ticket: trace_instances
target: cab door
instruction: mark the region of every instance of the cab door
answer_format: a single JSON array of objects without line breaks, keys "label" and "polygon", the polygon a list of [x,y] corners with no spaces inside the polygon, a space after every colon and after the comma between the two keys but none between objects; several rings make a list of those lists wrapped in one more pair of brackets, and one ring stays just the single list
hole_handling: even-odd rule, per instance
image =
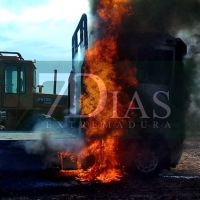
[{"label": "cab door", "polygon": [[4,67],[5,71],[4,76],[4,88],[3,103],[3,107],[6,108],[17,108],[19,105],[19,85],[20,83],[19,78],[20,80],[19,73],[19,66],[16,64],[5,64]]}]

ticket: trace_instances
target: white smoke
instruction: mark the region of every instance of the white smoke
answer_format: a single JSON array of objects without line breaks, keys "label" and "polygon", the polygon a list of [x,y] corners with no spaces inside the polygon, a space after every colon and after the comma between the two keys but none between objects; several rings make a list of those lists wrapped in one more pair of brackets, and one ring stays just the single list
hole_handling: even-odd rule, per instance
[{"label": "white smoke", "polygon": [[[48,120],[44,119],[38,122],[33,128],[31,132],[36,135],[34,139],[34,135],[32,139],[32,140],[23,140],[16,142],[15,146],[19,147],[25,150],[26,153],[29,154],[40,155],[46,163],[58,164],[59,166],[58,152],[65,151],[67,151],[73,153],[77,153],[84,147],[85,143],[84,139],[78,137],[78,129],[73,127],[67,126],[69,127],[65,126],[67,122],[66,120],[63,126],[62,123],[54,120],[52,125]],[[30,134],[28,133],[23,133],[26,134]],[[46,123],[46,127],[44,126]]]},{"label": "white smoke", "polygon": [[186,116],[185,123],[186,121],[186,127],[187,135],[197,135],[200,129],[199,121],[200,115],[200,33],[199,35],[200,26],[196,26],[194,29],[188,30],[190,29],[180,30],[176,37],[180,37],[186,43],[187,47],[187,54],[184,59],[184,63],[185,81],[184,79],[187,94],[185,95],[188,95],[188,110]]}]

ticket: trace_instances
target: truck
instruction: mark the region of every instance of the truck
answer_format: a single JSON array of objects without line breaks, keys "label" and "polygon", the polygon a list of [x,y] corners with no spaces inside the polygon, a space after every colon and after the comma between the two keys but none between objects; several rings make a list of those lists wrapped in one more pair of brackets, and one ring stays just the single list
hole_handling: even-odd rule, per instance
[{"label": "truck", "polygon": [[[125,131],[122,137],[120,137],[116,145],[117,152],[129,152],[121,155],[122,166],[129,172],[135,172],[142,177],[151,177],[158,174],[164,169],[168,169],[176,167],[181,157],[183,144],[185,136],[185,121],[184,117],[187,109],[186,103],[188,97],[185,88],[183,64],[184,57],[187,53],[187,45],[179,38],[175,38],[168,34],[148,33],[137,33],[129,34],[122,32],[118,39],[119,49],[119,60],[122,61],[128,60],[132,62],[136,72],[136,77],[138,81],[138,85],[129,92],[135,105],[133,109],[135,113],[134,117],[131,121],[127,121],[129,127]],[[89,44],[87,25],[87,17],[84,13],[72,37],[72,70],[70,75],[69,82],[74,86],[71,86],[68,95],[69,100],[68,102],[69,110],[73,110],[71,116],[79,114],[80,118],[74,118],[76,124],[83,124],[86,119],[80,116],[81,111],[79,99],[85,91],[85,87],[83,83],[85,59],[84,55],[88,48]],[[67,164],[63,168],[67,168]]]},{"label": "truck", "polygon": [[[183,144],[185,135],[184,124],[185,100],[186,102],[184,82],[183,59],[187,52],[187,47],[183,41],[179,38],[175,38],[168,34],[146,33],[128,35],[124,31],[118,38],[120,46],[120,61],[130,60],[135,68],[138,85],[127,94],[132,95],[132,101],[135,105],[135,108],[129,107],[129,111],[134,109],[135,115],[131,120],[127,120],[128,128],[124,132],[122,136],[117,139],[117,143],[115,149],[119,154],[121,162],[119,167],[129,172],[134,172],[143,177],[151,177],[160,173],[162,169],[169,169],[172,167],[176,167],[181,157]],[[19,52],[0,52],[1,75],[0,96],[0,110],[2,114],[1,123],[7,129],[14,129],[22,127],[25,120],[30,117],[31,121],[37,119],[38,113],[46,119],[50,117],[46,115],[41,115],[41,113],[48,113],[50,108],[55,107],[51,120],[58,120],[63,117],[65,123],[71,122],[71,124],[77,133],[77,137],[82,138],[87,142],[85,138],[86,134],[83,125],[87,118],[81,116],[80,100],[85,91],[85,87],[83,83],[85,59],[85,53],[89,47],[87,19],[86,14],[83,14],[77,27],[72,37],[72,69],[69,79],[68,95],[46,94],[36,92],[36,80],[35,72],[36,68],[33,62],[24,60]],[[59,154],[60,164],[61,170],[77,169],[77,161],[73,154]],[[91,155],[82,160],[82,167],[85,171],[95,164],[95,156]],[[58,104],[54,105],[56,97],[60,100]],[[4,54],[13,54],[16,56],[4,56]],[[63,113],[67,114],[69,116],[63,116]],[[98,139],[103,141],[103,138]],[[67,112],[62,111],[67,110]]]}]

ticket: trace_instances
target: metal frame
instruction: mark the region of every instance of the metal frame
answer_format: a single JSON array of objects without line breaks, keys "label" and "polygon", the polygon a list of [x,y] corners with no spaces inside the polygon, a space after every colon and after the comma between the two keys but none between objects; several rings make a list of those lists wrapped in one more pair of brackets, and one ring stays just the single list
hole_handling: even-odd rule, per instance
[{"label": "metal frame", "polygon": [[[83,41],[83,43],[86,50],[88,47],[88,39],[87,22],[87,15],[85,14],[83,14],[75,31],[72,37],[72,59],[73,61],[75,56],[78,52],[78,48]],[[78,32],[80,31],[80,39],[78,36]],[[81,40],[79,40],[80,42],[78,43],[78,39],[79,39]]]},{"label": "metal frame", "polygon": [[18,56],[19,60],[24,60],[20,53],[16,52],[10,52],[4,51],[0,51],[0,56],[4,56],[1,54],[16,54]]}]

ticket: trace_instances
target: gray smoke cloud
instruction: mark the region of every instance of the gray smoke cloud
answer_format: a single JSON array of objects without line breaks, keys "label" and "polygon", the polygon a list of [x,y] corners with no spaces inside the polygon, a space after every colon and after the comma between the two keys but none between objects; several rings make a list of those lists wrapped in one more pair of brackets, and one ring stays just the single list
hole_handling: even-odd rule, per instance
[{"label": "gray smoke cloud", "polygon": [[[32,118],[26,121],[28,123],[29,121],[35,121],[33,128],[29,131],[33,131],[33,135],[35,132],[35,137],[30,140],[21,140],[16,142],[14,146],[24,149],[27,154],[38,155],[43,159],[44,163],[44,167],[46,168],[50,167],[55,164],[59,166],[61,164],[59,159],[58,158],[58,153],[64,151],[66,151],[72,153],[77,153],[83,148],[85,144],[85,140],[83,138],[77,137],[76,137],[79,130],[76,128],[62,127],[68,123],[67,120],[64,125],[52,118],[40,118],[38,121],[34,120],[36,116],[33,116]],[[36,115],[37,118],[39,116],[37,115]]]},{"label": "gray smoke cloud", "polygon": [[[185,118],[186,122],[187,134],[197,134],[200,129],[199,121],[200,115],[200,45],[200,34],[199,36],[200,28],[200,1],[198,0],[137,0],[124,0],[129,4],[130,12],[124,15],[122,21],[122,25],[117,31],[124,30],[127,35],[133,34],[148,33],[156,33],[160,34],[165,33],[169,34],[175,37],[181,38],[187,45],[187,55],[184,59],[184,84],[185,100],[188,108],[186,114]],[[99,0],[88,0],[90,4],[91,9],[91,13],[94,18],[98,20],[97,8],[102,8],[102,5]],[[109,24],[105,24],[100,21],[101,27],[97,30],[98,34],[92,34],[99,37],[103,37],[103,29]],[[91,33],[95,33],[96,26],[94,26],[94,29],[92,29]],[[115,1],[110,0],[111,3]]]},{"label": "gray smoke cloud", "polygon": [[58,157],[58,153],[63,151],[67,151],[71,153],[77,153],[83,148],[85,144],[83,139],[77,138],[69,138],[67,139],[63,136],[64,139],[55,139],[48,136],[48,134],[43,133],[41,139],[37,140],[21,141],[19,141],[14,145],[21,148],[25,150],[27,154],[38,155],[40,155],[44,162],[44,168],[47,168],[52,166],[50,165],[55,165],[55,163],[58,167],[61,163]]},{"label": "gray smoke cloud", "polygon": [[[177,32],[182,29],[192,29],[199,24],[200,16],[200,0],[190,0],[192,1],[184,0],[153,0],[155,1],[149,0],[127,0],[130,8],[130,13],[124,16],[124,21],[123,26],[128,27],[128,31],[132,32],[134,31],[163,32],[167,33],[172,32]],[[96,15],[97,8],[99,5],[99,0],[89,0],[91,8],[91,14]]]},{"label": "gray smoke cloud", "polygon": [[177,36],[183,39],[186,44],[188,49],[188,53],[185,58],[184,63],[184,70],[186,75],[184,80],[187,94],[189,94],[189,100],[188,111],[186,115],[186,122],[187,134],[190,135],[198,135],[200,130],[199,120],[200,118],[200,45],[199,47],[200,41],[200,35],[197,33],[199,29],[195,29],[197,30],[193,32],[185,31],[180,31]]}]

